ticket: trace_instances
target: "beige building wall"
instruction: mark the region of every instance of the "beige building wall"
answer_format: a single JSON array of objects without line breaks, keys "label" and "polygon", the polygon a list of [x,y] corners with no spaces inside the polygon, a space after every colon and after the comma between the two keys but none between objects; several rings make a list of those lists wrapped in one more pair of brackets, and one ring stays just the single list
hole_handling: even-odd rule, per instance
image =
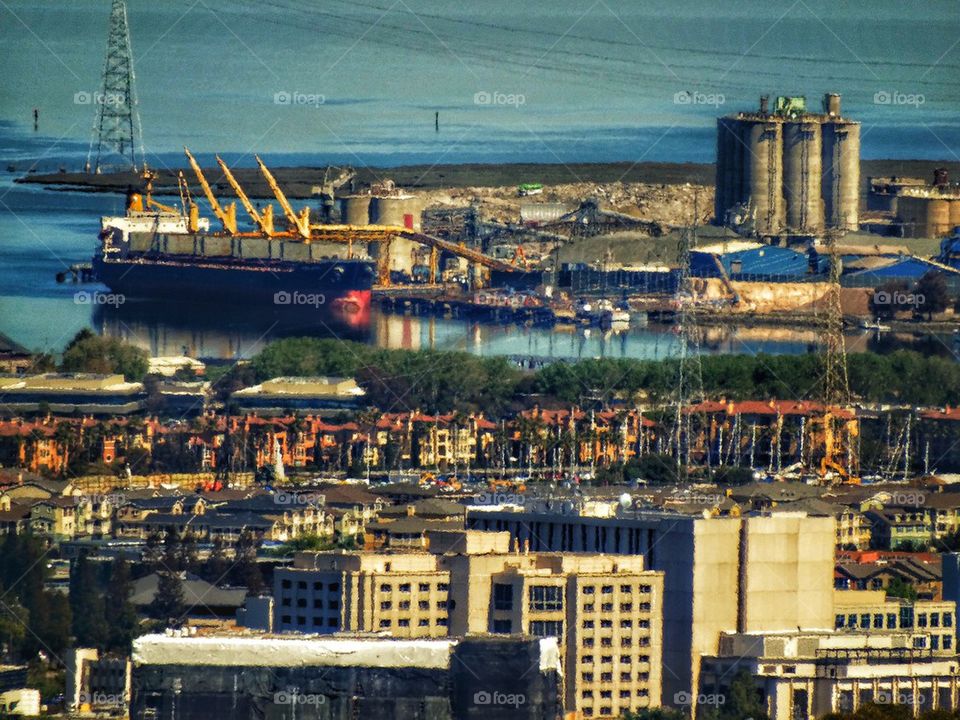
[{"label": "beige building wall", "polygon": [[752,517],[744,519],[740,579],[741,587],[740,610],[738,630],[742,632],[759,632],[820,629],[833,629],[833,592],[835,522],[833,518],[798,515],[777,514],[770,517]]}]

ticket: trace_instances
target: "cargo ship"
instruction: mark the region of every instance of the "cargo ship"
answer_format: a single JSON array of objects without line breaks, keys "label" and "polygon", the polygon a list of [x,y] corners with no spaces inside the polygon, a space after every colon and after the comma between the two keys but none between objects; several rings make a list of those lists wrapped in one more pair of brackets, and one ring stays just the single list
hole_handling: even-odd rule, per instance
[{"label": "cargo ship", "polygon": [[200,217],[185,180],[180,176],[180,208],[160,203],[152,198],[152,172],[143,171],[144,191],[128,193],[126,215],[101,218],[99,244],[92,261],[94,275],[114,292],[133,298],[216,301],[225,300],[264,305],[272,304],[308,309],[343,306],[358,312],[369,307],[370,294],[376,275],[376,261],[368,255],[365,243],[352,243],[349,233],[317,232],[318,226],[310,226],[308,209],[295,212],[261,162],[261,166],[289,220],[287,229],[274,229],[272,205],[257,211],[225,166],[224,171],[254,222],[254,231],[242,232],[237,228],[235,203],[225,207],[218,202],[191,154],[187,153],[210,205],[224,228],[215,232],[210,229],[210,219]]}]

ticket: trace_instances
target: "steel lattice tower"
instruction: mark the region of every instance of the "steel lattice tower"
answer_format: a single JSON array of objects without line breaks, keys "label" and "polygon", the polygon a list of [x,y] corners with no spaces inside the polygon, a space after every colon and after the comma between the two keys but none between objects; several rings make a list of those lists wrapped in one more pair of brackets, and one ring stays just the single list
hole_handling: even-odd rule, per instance
[{"label": "steel lattice tower", "polygon": [[106,164],[136,171],[143,159],[142,134],[137,107],[133,61],[125,1],[113,0],[111,11],[101,94],[94,98],[97,111],[92,140],[86,166],[87,171],[99,172]]},{"label": "steel lattice tower", "polygon": [[829,273],[829,285],[824,326],[825,339],[823,377],[823,400],[827,405],[846,406],[850,403],[850,394],[847,362],[843,332],[843,321],[840,292],[840,278],[842,269],[836,246],[837,233],[831,229],[825,235],[825,243],[830,262]]},{"label": "steel lattice tower", "polygon": [[[693,226],[684,228],[679,243],[679,273],[677,289],[677,322],[679,333],[680,350],[674,426],[671,440],[676,454],[677,480],[684,480],[688,478],[691,445],[696,441],[692,424],[692,413],[686,407],[704,399],[699,337],[692,306],[694,302],[694,290],[691,275],[691,249],[696,243],[697,204],[695,200]],[[707,453],[709,458],[709,437],[707,437]]]}]

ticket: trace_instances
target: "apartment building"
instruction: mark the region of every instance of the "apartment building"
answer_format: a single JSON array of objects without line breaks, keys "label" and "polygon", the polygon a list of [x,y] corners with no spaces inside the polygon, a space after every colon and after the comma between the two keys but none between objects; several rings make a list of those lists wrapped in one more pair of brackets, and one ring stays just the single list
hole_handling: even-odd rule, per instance
[{"label": "apartment building", "polygon": [[557,637],[564,671],[564,704],[568,711],[577,711],[590,718],[615,718],[627,711],[660,705],[664,574],[644,569],[643,556],[511,552],[509,534],[450,530],[427,531],[430,552],[378,553],[298,553],[293,566],[275,571],[275,630],[317,633],[348,631],[387,632],[398,638],[428,638],[485,635]]},{"label": "apartment building", "polygon": [[834,594],[835,630],[850,632],[888,633],[896,632],[906,636],[912,649],[929,651],[933,654],[954,655],[956,651],[956,607],[953,601],[920,600],[913,602],[896,598],[888,598],[883,590],[838,590]]},{"label": "apartment building", "polygon": [[387,632],[398,639],[443,637],[448,634],[448,611],[449,573],[439,567],[436,556],[426,553],[395,553],[320,552],[297,554],[292,567],[275,570],[274,588],[275,608],[274,628],[279,631],[325,634],[340,632]]}]

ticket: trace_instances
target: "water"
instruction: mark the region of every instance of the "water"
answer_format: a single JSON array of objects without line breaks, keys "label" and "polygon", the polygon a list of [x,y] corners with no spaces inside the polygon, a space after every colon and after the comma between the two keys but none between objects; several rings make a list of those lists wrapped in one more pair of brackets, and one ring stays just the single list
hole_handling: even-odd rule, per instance
[{"label": "water", "polygon": [[[777,2],[745,0],[734,5],[697,0],[671,5],[613,0],[586,6],[573,0],[546,3],[421,1],[399,3],[296,0],[156,3],[128,0],[139,104],[148,159],[156,166],[182,166],[181,145],[189,145],[206,162],[218,151],[236,165],[251,165],[256,151],[272,165],[349,163],[355,166],[411,163],[627,161],[713,161],[715,115],[754,106],[759,93],[805,94],[813,100],[828,90],[843,93],[845,113],[863,121],[863,157],[955,159],[960,155],[960,18],[954,0],[930,0],[904,14],[901,2]],[[392,347],[444,347],[510,355],[667,357],[677,350],[671,328],[636,328],[625,334],[562,332],[377,315],[360,324],[251,315],[243,309],[178,308],[130,302],[116,309],[75,302],[76,287],[55,284],[54,274],[73,263],[90,260],[101,215],[122,213],[122,198],[15,186],[7,164],[46,170],[81,167],[87,155],[95,107],[87,101],[99,86],[109,2],[53,5],[16,0],[0,5],[0,312],[0,331],[32,349],[57,351],[83,326],[127,338],[158,354],[186,351],[205,356],[248,356],[273,337],[306,333],[347,337]],[[808,332],[727,329],[704,338],[709,352],[807,352],[817,340]],[[878,93],[914,95],[912,104],[874,102]],[[33,107],[40,110],[40,132],[30,129]],[[440,111],[441,132],[433,131],[434,111]],[[848,340],[863,345],[868,339],[858,334]]]},{"label": "water", "polygon": [[[843,93],[846,113],[864,122],[863,151],[865,158],[952,158],[960,154],[960,45],[960,17],[954,0],[929,0],[906,7],[900,0],[837,2],[830,0],[741,0],[735,3],[695,0],[666,4],[648,1],[612,0],[590,4],[572,0],[531,3],[496,0],[468,4],[455,0],[327,0],[232,0],[155,2],[127,0],[145,145],[155,163],[179,162],[183,144],[200,153],[224,152],[248,165],[257,151],[275,160],[364,163],[638,160],[711,161],[715,115],[756,106],[759,94],[804,94],[815,104],[826,90]],[[89,142],[95,107],[86,103],[99,88],[110,3],[41,3],[13,0],[0,6],[0,119],[27,124],[38,107],[42,132],[67,144]],[[441,133],[434,133],[434,111],[440,111]]]}]

